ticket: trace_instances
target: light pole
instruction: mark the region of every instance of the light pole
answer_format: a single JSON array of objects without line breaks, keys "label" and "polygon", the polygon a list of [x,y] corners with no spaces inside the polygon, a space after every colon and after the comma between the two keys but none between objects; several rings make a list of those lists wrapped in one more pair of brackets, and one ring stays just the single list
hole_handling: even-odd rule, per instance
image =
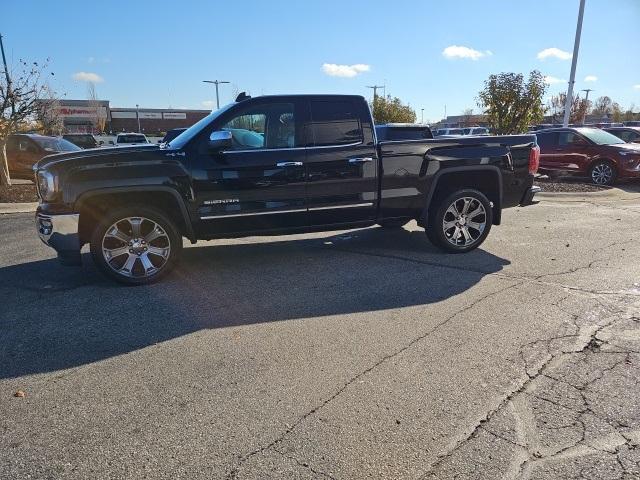
[{"label": "light pole", "polygon": [[140,105],[136,104],[136,115],[138,127],[138,133],[141,133],[140,117],[139,114],[139,106]]},{"label": "light pole", "polygon": [[424,122],[424,108],[422,108],[421,111],[421,124],[425,123]]},{"label": "light pole", "polygon": [[580,0],[579,12],[576,30],[570,76],[566,98],[563,122],[563,127],[567,127],[569,122],[571,105],[573,100],[573,89],[575,81],[575,74],[580,43],[581,34],[583,19],[585,0]]},{"label": "light pole", "polygon": [[204,83],[210,83],[215,84],[216,92],[216,104],[218,110],[220,108],[219,103],[219,84],[226,84],[230,83],[229,81],[209,80],[203,80]]},{"label": "light pole", "polygon": [[586,120],[586,116],[588,107],[588,100],[589,94],[591,91],[595,91],[592,89],[584,89],[580,91],[586,92],[585,101],[586,107],[583,114],[582,123],[584,125]]}]

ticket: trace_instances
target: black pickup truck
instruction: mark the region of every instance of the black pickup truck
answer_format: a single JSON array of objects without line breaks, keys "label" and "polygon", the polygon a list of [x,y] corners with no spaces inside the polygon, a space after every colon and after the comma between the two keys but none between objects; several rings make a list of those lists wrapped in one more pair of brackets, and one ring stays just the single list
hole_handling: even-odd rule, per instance
[{"label": "black pickup truck", "polygon": [[95,263],[107,276],[127,284],[142,284],[157,280],[173,268],[181,253],[184,237],[191,240],[282,234],[367,227],[377,224],[387,228],[398,228],[415,218],[433,243],[447,252],[466,252],[481,245],[493,225],[500,224],[502,208],[530,204],[534,195],[533,176],[538,166],[539,152],[534,135],[440,139],[378,141],[368,104],[362,96],[330,95],[294,95],[251,97],[241,94],[235,102],[215,111],[166,144],[87,150],[47,156],[34,167],[40,200],[35,223],[41,239],[56,250],[63,264],[77,265],[81,263],[80,248],[88,242]]}]

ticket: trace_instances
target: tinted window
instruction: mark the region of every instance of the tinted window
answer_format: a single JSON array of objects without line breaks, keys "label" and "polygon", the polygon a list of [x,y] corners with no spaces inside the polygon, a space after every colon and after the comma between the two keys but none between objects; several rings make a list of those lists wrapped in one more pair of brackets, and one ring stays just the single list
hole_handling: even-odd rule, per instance
[{"label": "tinted window", "polygon": [[142,135],[118,135],[117,138],[117,143],[147,143],[146,137]]},{"label": "tinted window", "polygon": [[558,145],[558,132],[551,132],[549,133],[537,133],[537,142],[541,149],[553,147]]},{"label": "tinted window", "polygon": [[559,132],[558,142],[560,147],[561,146],[584,145],[587,143],[586,141],[574,132]]},{"label": "tinted window", "polygon": [[6,146],[7,151],[16,151],[18,148],[18,139],[15,137],[9,137]]},{"label": "tinted window", "polygon": [[290,103],[279,103],[277,104],[268,104],[255,106],[238,114],[226,123],[221,129],[232,132],[233,150],[254,149],[260,149],[291,148],[296,146],[296,135],[294,105]]},{"label": "tinted window", "polygon": [[359,117],[354,102],[346,101],[312,101],[311,106],[311,141],[313,145],[318,146],[338,145],[354,143],[363,141],[363,136]]},{"label": "tinted window", "polygon": [[49,137],[33,137],[36,143],[37,143],[43,148],[50,151],[62,152],[69,151],[76,151],[81,150],[78,146],[66,140],[61,138]]},{"label": "tinted window", "polygon": [[386,140],[414,140],[427,139],[432,138],[429,129],[419,128],[407,128],[386,128]]},{"label": "tinted window", "polygon": [[626,142],[632,142],[638,140],[640,137],[640,133],[629,130],[607,130],[608,132],[625,141]]}]

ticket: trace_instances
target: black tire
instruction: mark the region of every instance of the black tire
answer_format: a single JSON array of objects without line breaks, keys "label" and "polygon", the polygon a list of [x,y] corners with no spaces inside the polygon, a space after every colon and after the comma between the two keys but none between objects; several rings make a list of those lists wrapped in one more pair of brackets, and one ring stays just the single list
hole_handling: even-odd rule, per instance
[{"label": "black tire", "polygon": [[[450,253],[463,253],[473,250],[482,244],[490,232],[493,219],[493,211],[489,199],[480,191],[473,189],[465,189],[454,192],[438,202],[436,208],[432,209],[426,230],[427,237],[437,247]],[[463,216],[459,221],[449,208],[455,204],[460,211],[464,210],[465,203],[464,199],[470,199],[467,214],[476,212],[478,208],[482,213],[477,213],[472,217]],[[445,221],[452,226],[445,228]],[[469,235],[472,241],[467,242],[467,234]],[[466,224],[466,235],[463,231]],[[473,228],[470,223],[474,224]]]},{"label": "black tire", "polygon": [[589,177],[594,185],[607,186],[613,185],[617,179],[617,173],[615,165],[610,160],[598,160],[592,164],[589,170]]},{"label": "black tire", "polygon": [[[129,285],[141,285],[156,282],[172,270],[180,257],[182,249],[182,237],[174,222],[164,213],[156,208],[139,205],[132,205],[109,212],[96,224],[91,235],[90,248],[94,262],[104,275],[118,282]],[[138,228],[138,236],[134,238],[134,228]],[[108,260],[106,256],[121,251]],[[107,234],[108,230],[112,233],[116,232],[118,236]],[[131,266],[126,265],[129,261]]]},{"label": "black tire", "polygon": [[406,225],[411,220],[403,219],[390,219],[388,220],[384,220],[379,223],[379,226],[385,229],[399,229]]}]

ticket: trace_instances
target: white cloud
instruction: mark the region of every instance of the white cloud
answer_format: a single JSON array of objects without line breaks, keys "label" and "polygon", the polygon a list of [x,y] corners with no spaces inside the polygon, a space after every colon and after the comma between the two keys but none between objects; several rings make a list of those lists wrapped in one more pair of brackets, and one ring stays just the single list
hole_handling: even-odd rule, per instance
[{"label": "white cloud", "polygon": [[632,87],[635,89],[636,89],[640,90],[640,84],[637,84]]},{"label": "white cloud", "polygon": [[203,106],[207,108],[213,108],[215,105],[215,101],[211,100],[206,100],[201,102],[202,106]]},{"label": "white cloud", "polygon": [[447,47],[442,51],[442,55],[446,58],[450,59],[459,58],[469,58],[473,60],[477,60],[483,57],[492,55],[492,52],[488,50],[484,51],[479,51],[468,47],[462,46],[452,45]]},{"label": "white cloud", "polygon": [[332,76],[350,78],[354,77],[364,72],[370,71],[370,66],[366,64],[362,64],[344,65],[324,63],[322,67],[323,72],[328,75]]},{"label": "white cloud", "polygon": [[77,81],[96,83],[99,83],[105,81],[102,77],[95,73],[89,72],[85,72],[81,71],[73,74],[72,78]]},{"label": "white cloud", "polygon": [[550,85],[561,83],[565,83],[566,81],[565,79],[561,79],[553,76],[545,76],[544,79],[545,83],[549,84]]},{"label": "white cloud", "polygon": [[598,77],[594,75],[587,75],[584,79],[585,82],[596,82],[598,79]]},{"label": "white cloud", "polygon": [[556,58],[562,60],[568,60],[572,58],[572,54],[570,52],[564,51],[555,47],[550,47],[552,48],[547,48],[537,53],[537,58],[540,60],[544,60],[548,58]]}]

